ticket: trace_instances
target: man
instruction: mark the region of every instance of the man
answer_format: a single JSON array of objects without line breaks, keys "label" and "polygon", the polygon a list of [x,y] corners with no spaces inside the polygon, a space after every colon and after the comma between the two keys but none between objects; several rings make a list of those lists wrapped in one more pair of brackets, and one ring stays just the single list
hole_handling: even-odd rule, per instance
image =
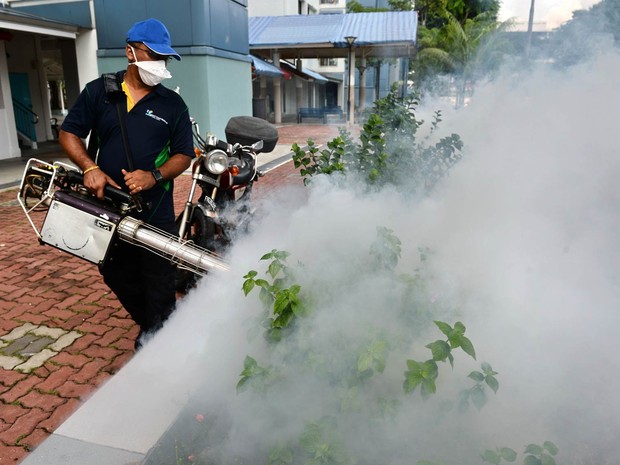
[{"label": "man", "polygon": [[[174,221],[173,190],[172,180],[188,168],[194,155],[191,124],[187,107],[179,95],[160,84],[163,79],[171,77],[166,65],[172,56],[179,61],[181,56],[171,47],[170,35],[164,24],[154,18],[135,23],[127,33],[125,52],[128,60],[127,69],[116,74],[126,96],[126,110],[124,121],[131,162],[129,164],[116,103],[106,92],[103,77],[87,84],[61,126],[59,141],[69,157],[84,172],[84,186],[102,199],[106,183],[135,195],[141,195],[143,211],[134,215],[147,223],[174,234],[178,234]],[[106,262],[100,269],[104,280],[140,328],[135,348],[141,347],[143,336],[159,329],[175,307],[175,267],[169,261],[139,247],[119,241],[114,245]],[[92,131],[91,138],[96,137],[99,147],[97,162],[91,158],[82,140]],[[121,95],[121,111],[125,111],[125,98]]]}]

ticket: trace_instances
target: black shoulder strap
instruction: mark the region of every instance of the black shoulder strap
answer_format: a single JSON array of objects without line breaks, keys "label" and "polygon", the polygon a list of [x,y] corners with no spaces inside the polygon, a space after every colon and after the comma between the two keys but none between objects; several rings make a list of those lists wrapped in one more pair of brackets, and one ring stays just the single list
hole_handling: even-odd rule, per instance
[{"label": "black shoulder strap", "polygon": [[[125,95],[122,89],[122,83],[119,73],[105,73],[100,76],[103,80],[108,102],[116,104],[120,102]],[[91,159],[96,161],[99,145],[98,135],[95,129],[92,129],[90,135],[87,150],[88,155]],[[122,118],[121,120],[121,126],[125,126]]]},{"label": "black shoulder strap", "polygon": [[[115,105],[120,124],[121,133],[127,158],[127,164],[129,171],[134,171],[133,160],[128,138],[125,120],[126,114],[126,105],[127,99],[126,95],[122,89],[122,83],[120,73],[104,73],[102,76],[104,83],[104,87],[106,91],[107,98],[110,103]],[[133,196],[138,211],[142,212],[142,205],[141,196],[138,194]],[[96,134],[91,133],[91,139],[94,134],[96,139]],[[89,142],[89,150],[90,148],[90,140]]]}]

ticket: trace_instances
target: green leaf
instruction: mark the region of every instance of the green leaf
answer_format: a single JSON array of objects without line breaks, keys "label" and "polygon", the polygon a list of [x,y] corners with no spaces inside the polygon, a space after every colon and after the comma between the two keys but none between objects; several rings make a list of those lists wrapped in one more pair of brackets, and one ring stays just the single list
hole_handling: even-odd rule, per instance
[{"label": "green leaf", "polygon": [[272,251],[264,255],[259,259],[262,260],[268,260],[273,258],[274,254],[276,251],[276,249],[273,249]]},{"label": "green leaf", "polygon": [[359,356],[358,361],[357,368],[359,372],[361,372],[365,371],[370,368],[371,368],[373,361],[373,356],[370,352],[366,352]]},{"label": "green leaf", "polygon": [[491,365],[486,362],[482,362],[481,366],[482,370],[485,375],[494,375],[499,374],[493,370],[491,366]]},{"label": "green leaf", "polygon": [[434,321],[434,322],[441,332],[447,336],[452,332],[452,327],[446,323],[439,321]]},{"label": "green leaf", "polygon": [[249,355],[245,357],[244,362],[244,369],[248,370],[253,369],[258,366],[257,361]]},{"label": "green leaf", "polygon": [[480,382],[484,381],[485,377],[484,377],[483,373],[482,373],[478,371],[473,371],[467,376],[477,382]]},{"label": "green leaf", "polygon": [[486,385],[487,384],[496,394],[499,387],[499,383],[495,377],[491,375],[487,375],[485,378]]},{"label": "green leaf", "polygon": [[460,333],[460,334],[464,334],[466,330],[466,329],[465,325],[461,322],[460,321],[456,323],[455,324],[454,329]]},{"label": "green leaf", "polygon": [[461,335],[459,339],[459,344],[463,350],[475,360],[476,358],[475,351],[473,345],[470,340],[466,337]]},{"label": "green leaf", "polygon": [[524,458],[523,463],[525,465],[542,465],[542,464],[541,460],[533,455],[528,455]]},{"label": "green leaf", "polygon": [[414,360],[408,359],[406,362],[407,366],[411,372],[419,373],[421,370],[421,364],[418,362]]},{"label": "green leaf", "polygon": [[422,364],[421,371],[420,373],[424,379],[433,380],[437,379],[438,375],[438,367],[435,361],[429,360]]},{"label": "green leaf", "polygon": [[502,447],[500,451],[501,457],[505,460],[509,462],[513,462],[517,459],[517,455],[516,451],[510,448],[504,447]]},{"label": "green leaf", "polygon": [[460,346],[461,340],[463,336],[460,332],[455,329],[453,329],[448,335],[448,341],[452,349],[458,348]]},{"label": "green leaf", "polygon": [[274,314],[282,314],[289,306],[289,298],[288,293],[284,291],[276,292],[276,298],[274,304]]},{"label": "green leaf", "polygon": [[431,350],[433,358],[433,360],[438,361],[445,361],[447,357],[451,354],[451,350],[449,345],[446,341],[440,340],[434,342],[425,346]]},{"label": "green leaf", "polygon": [[421,373],[422,371],[422,365],[414,360],[407,360],[407,365],[409,370],[405,372],[405,380],[403,384],[403,388],[406,394],[407,393],[413,392],[416,388],[422,381],[424,379]]},{"label": "green leaf", "polygon": [[278,261],[274,261],[269,265],[268,270],[268,272],[272,278],[275,278],[276,276],[282,268],[282,264]]},{"label": "green leaf", "polygon": [[553,456],[557,455],[559,449],[558,448],[553,442],[549,441],[545,441],[543,444],[544,449],[545,449]]},{"label": "green leaf", "polygon": [[263,279],[256,279],[255,282],[257,286],[264,288],[268,291],[270,287],[269,282]]},{"label": "green leaf", "polygon": [[436,386],[435,382],[431,379],[426,379],[426,378],[422,380],[421,393],[422,397],[426,399],[430,394],[434,394],[436,391]]},{"label": "green leaf", "polygon": [[501,459],[500,455],[496,452],[488,449],[481,455],[481,457],[485,463],[486,462],[490,463],[494,465],[499,465]]},{"label": "green leaf", "polygon": [[255,286],[255,281],[252,279],[247,279],[243,284],[243,291],[245,296],[247,296]]},{"label": "green leaf", "polygon": [[546,453],[543,453],[541,457],[541,465],[555,465],[556,463],[553,457],[550,455]]},{"label": "green leaf", "polygon": [[382,374],[384,370],[386,365],[385,358],[383,355],[379,355],[375,357],[373,365],[376,371]]},{"label": "green leaf", "polygon": [[413,392],[416,388],[422,381],[422,377],[420,376],[407,376],[403,384],[403,388],[405,393],[409,393]]},{"label": "green leaf", "polygon": [[525,450],[524,453],[529,454],[531,454],[539,456],[543,453],[543,447],[539,445],[535,444],[530,444],[528,445],[527,445]]},{"label": "green leaf", "polygon": [[240,379],[236,386],[236,389],[238,393],[240,393],[246,390],[248,386],[249,377],[244,377]]}]

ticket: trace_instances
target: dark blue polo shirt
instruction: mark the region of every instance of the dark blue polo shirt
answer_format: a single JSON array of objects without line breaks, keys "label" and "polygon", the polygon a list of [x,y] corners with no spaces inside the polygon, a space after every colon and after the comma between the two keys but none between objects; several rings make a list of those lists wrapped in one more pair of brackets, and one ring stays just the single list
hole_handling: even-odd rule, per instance
[{"label": "dark blue polo shirt", "polygon": [[[150,171],[160,167],[172,154],[183,154],[194,158],[191,124],[187,106],[178,94],[158,83],[154,90],[137,102],[130,112],[126,113],[125,122],[134,168]],[[103,171],[115,180],[127,192],[121,169],[129,169],[116,106],[108,101],[102,77],[87,84],[68,114],[60,128],[65,131],[76,135],[81,138],[86,138],[92,128],[96,130],[99,142],[99,152],[97,163]],[[174,221],[173,184],[170,180],[162,186],[157,185],[151,189],[143,192],[142,197],[146,204],[151,205],[138,218],[168,230]]]}]

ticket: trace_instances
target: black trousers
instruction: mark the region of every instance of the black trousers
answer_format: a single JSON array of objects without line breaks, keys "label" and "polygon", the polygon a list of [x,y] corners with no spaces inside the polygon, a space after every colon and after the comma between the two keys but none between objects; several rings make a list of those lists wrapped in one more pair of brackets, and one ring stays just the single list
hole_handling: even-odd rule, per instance
[{"label": "black trousers", "polygon": [[174,309],[176,300],[175,285],[176,266],[167,259],[161,257],[143,248],[118,240],[112,247],[107,260],[100,270],[106,284],[114,293],[135,322],[141,327],[141,333],[159,330]]}]

